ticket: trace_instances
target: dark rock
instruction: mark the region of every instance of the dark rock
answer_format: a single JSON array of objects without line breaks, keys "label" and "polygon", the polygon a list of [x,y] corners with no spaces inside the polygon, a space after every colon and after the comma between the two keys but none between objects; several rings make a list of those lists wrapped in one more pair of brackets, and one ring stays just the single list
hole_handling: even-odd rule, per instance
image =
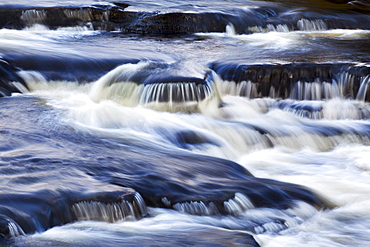
[{"label": "dark rock", "polygon": [[[209,67],[216,72],[223,80],[238,83],[251,81],[250,82],[256,84],[257,91],[255,95],[251,95],[252,98],[265,97],[272,97],[286,99],[286,98],[301,99],[317,99],[315,98],[305,98],[305,83],[318,83],[321,87],[323,83],[335,84],[341,84],[337,86],[342,88],[343,97],[355,99],[366,76],[370,75],[370,68],[366,66],[357,66],[353,64],[345,64],[339,63],[327,64],[305,63],[298,63],[279,65],[266,64],[262,65],[244,65],[234,64],[214,63]],[[366,101],[370,101],[370,94],[366,94]],[[325,99],[326,96],[323,91],[320,99]],[[301,83],[301,89],[297,89],[297,83]],[[249,96],[241,92],[240,96]],[[307,92],[310,96],[312,92]]]},{"label": "dark rock", "polygon": [[130,6],[129,4],[121,2],[114,2],[112,3],[120,7],[121,8],[126,8]]},{"label": "dark rock", "polygon": [[122,59],[118,58],[106,59],[96,59],[85,56],[80,57],[76,56],[64,56],[42,55],[16,54],[6,54],[6,58],[12,65],[22,69],[23,70],[29,70],[36,71],[44,76],[46,80],[57,80],[76,81],[81,83],[90,82],[97,80],[102,76],[116,67],[123,64],[130,63],[136,63],[140,60],[134,59]]},{"label": "dark rock", "polygon": [[[9,114],[2,123],[12,140],[10,147],[1,142],[0,150],[12,150],[27,141],[28,145],[44,145],[52,150],[39,154],[32,151],[16,156],[5,151],[1,161],[9,165],[0,166],[0,172],[8,182],[1,188],[0,201],[0,213],[15,222],[27,233],[42,231],[51,227],[81,219],[96,219],[75,213],[73,206],[88,209],[96,205],[104,207],[122,201],[122,196],[136,208],[135,217],[145,216],[145,210],[140,208],[141,202],[131,194],[135,191],[140,193],[148,206],[172,208],[185,213],[200,214],[219,214],[238,215],[250,209],[242,204],[250,202],[252,208],[264,207],[283,209],[296,206],[297,201],[306,202],[320,209],[328,208],[332,206],[318,195],[302,186],[254,177],[247,169],[232,161],[196,154],[179,149],[164,147],[160,144],[147,146],[145,142],[139,143],[123,139],[103,138],[81,133],[77,135],[75,130],[63,124],[53,123],[53,127],[39,120],[40,116],[57,117],[49,114],[57,114],[44,105],[41,99],[30,97],[12,97],[0,100],[4,108],[10,107],[17,109],[17,114]],[[46,182],[49,190],[38,191]],[[234,211],[226,205],[240,205]],[[23,126],[32,126],[28,131]],[[364,135],[369,136],[369,128]],[[192,142],[188,136],[186,142]]]},{"label": "dark rock", "polygon": [[[285,209],[294,206],[294,201],[299,200],[306,202],[319,208],[328,208],[332,206],[319,196],[300,186],[266,179],[255,178],[246,170],[237,164],[229,161],[209,157],[195,156],[189,157],[182,155],[173,155],[165,157],[166,162],[156,165],[153,160],[149,157],[141,164],[136,164],[141,169],[136,169],[136,173],[143,174],[138,178],[115,174],[109,175],[112,178],[111,183],[123,186],[128,186],[133,188],[141,194],[149,206],[175,208],[185,203],[201,203],[210,208],[208,212],[203,214],[231,214],[225,207],[225,202],[234,198],[237,193],[243,194],[256,208],[263,207]],[[144,172],[146,170],[151,172]]]},{"label": "dark rock", "polygon": [[26,84],[23,79],[19,76],[18,76],[16,72],[18,71],[17,69],[5,61],[0,59],[0,97],[5,96],[10,96],[13,92],[21,93],[25,92],[28,89]]},{"label": "dark rock", "polygon": [[0,28],[17,29],[21,29],[25,27],[24,23],[21,19],[22,13],[23,12],[17,9],[14,9],[0,8]]},{"label": "dark rock", "polygon": [[265,28],[269,25],[284,25],[288,26],[290,30],[300,30],[299,21],[303,19],[315,22],[321,21],[326,28],[332,29],[336,28],[359,29],[370,29],[370,19],[369,15],[350,11],[346,11],[339,13],[327,9],[323,11],[313,10],[292,11],[283,5],[272,7],[262,7],[249,10],[233,10],[227,13],[215,12],[189,13],[182,12],[168,13],[144,12],[125,11],[127,4],[115,2],[115,6],[105,5],[97,5],[80,7],[16,8],[7,8],[3,6],[0,10],[0,28],[8,28],[19,29],[36,24],[42,24],[54,30],[59,27],[92,25],[97,30],[105,30],[110,31],[117,30],[127,33],[164,34],[184,34],[200,32],[225,32],[226,26],[232,24],[237,33],[251,33],[251,27],[258,27]]},{"label": "dark rock", "polygon": [[146,100],[145,99],[145,103],[154,102],[199,102],[212,95],[211,89],[205,80],[199,78],[185,77],[172,76],[160,77],[149,77],[144,80],[144,87],[149,88],[143,96]]},{"label": "dark rock", "polygon": [[[141,203],[140,198],[134,190],[120,187],[116,190],[101,192],[89,192],[79,193],[67,191],[58,191],[44,190],[28,194],[24,193],[22,194],[12,193],[14,194],[2,193],[0,196],[1,205],[0,206],[0,233],[6,238],[11,237],[15,234],[33,233],[39,231],[44,231],[52,227],[61,225],[77,221],[81,214],[85,217],[93,217],[94,220],[107,220],[107,216],[111,217],[112,221],[117,218],[117,214],[123,213],[123,216],[139,219],[146,215],[146,205]],[[115,211],[109,215],[110,211],[108,210],[104,212],[104,207],[109,207],[109,205],[114,205],[122,211]],[[99,210],[91,210],[92,207],[99,208]],[[127,208],[134,208],[133,213]],[[126,203],[132,205],[125,208]],[[120,218],[116,220],[122,220],[125,218]],[[10,226],[9,222],[14,222]],[[15,227],[19,228],[14,231]],[[92,202],[94,204],[89,207]]]},{"label": "dark rock", "polygon": [[182,131],[178,132],[176,137],[175,144],[182,148],[188,148],[194,146],[206,145],[207,144],[219,146],[219,144],[212,140],[211,140],[205,136],[204,136],[197,132],[188,130],[189,131]]}]

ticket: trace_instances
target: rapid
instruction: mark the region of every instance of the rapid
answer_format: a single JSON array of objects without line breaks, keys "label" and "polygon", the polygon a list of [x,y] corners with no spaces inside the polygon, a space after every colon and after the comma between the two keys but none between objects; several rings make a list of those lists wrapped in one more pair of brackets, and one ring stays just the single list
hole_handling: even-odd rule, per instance
[{"label": "rapid", "polygon": [[370,242],[370,155],[370,63],[370,4],[366,1],[254,1],[250,0],[214,1],[133,1],[43,1],[33,2],[17,0],[0,2],[0,245],[9,246],[321,246],[367,246]]}]

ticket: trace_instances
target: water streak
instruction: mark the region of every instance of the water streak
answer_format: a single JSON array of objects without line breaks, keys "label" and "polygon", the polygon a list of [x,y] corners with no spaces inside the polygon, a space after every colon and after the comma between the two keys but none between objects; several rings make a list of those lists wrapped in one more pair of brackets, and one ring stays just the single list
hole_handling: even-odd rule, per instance
[{"label": "water streak", "polygon": [[323,31],[328,30],[328,28],[326,24],[323,20],[313,20],[301,19],[297,22],[297,26],[300,31],[308,31],[310,32],[315,31]]},{"label": "water streak", "polygon": [[45,10],[41,10],[29,9],[31,10],[26,10],[22,12],[21,20],[23,20],[26,24],[30,26],[36,24],[42,24],[43,22],[46,18],[47,13]]},{"label": "water streak", "polygon": [[356,99],[356,100],[361,101],[365,101],[367,92],[368,90],[368,85],[370,81],[370,75],[367,75],[367,76],[361,79],[360,87],[357,94]]},{"label": "water streak", "polygon": [[218,209],[215,204],[211,202],[207,203],[201,201],[199,202],[191,202],[177,203],[173,205],[173,208],[180,212],[193,215],[220,215],[220,213]]},{"label": "water streak", "polygon": [[76,216],[78,221],[84,221],[89,220],[109,222],[115,222],[140,219],[147,215],[147,211],[146,206],[144,201],[139,193],[135,193],[134,197],[134,201],[132,203],[126,200],[122,200],[121,202],[106,203],[97,201],[84,201],[76,203],[72,206],[72,210]]},{"label": "water streak", "polygon": [[236,193],[234,197],[234,198],[231,199],[225,202],[224,201],[224,206],[227,212],[232,215],[239,215],[243,213],[247,210],[249,209],[253,209],[254,207],[253,203],[249,200],[250,199],[241,193]]},{"label": "water streak", "polygon": [[[12,89],[3,96],[19,91],[26,94],[2,98],[0,136],[1,142],[0,169],[5,176],[0,182],[4,199],[1,203],[2,214],[13,219],[1,218],[0,244],[12,244],[16,246],[75,245],[143,245],[258,246],[257,240],[263,246],[365,246],[369,241],[369,166],[368,157],[370,140],[369,47],[369,8],[359,7],[359,1],[349,3],[309,1],[290,1],[289,6],[281,1],[195,1],[191,3],[164,0],[123,3],[95,3],[86,0],[53,2],[46,0],[37,3],[40,7],[32,9],[35,3],[21,0],[0,6],[0,43],[1,57],[14,67],[10,77],[1,76],[0,82]],[[114,198],[100,201],[96,196],[78,198],[88,190],[98,193],[111,185],[134,188],[141,193],[128,194],[130,201]],[[337,206],[329,210],[320,210],[296,198],[321,205]],[[18,75],[26,84],[16,83]],[[6,209],[19,206],[19,211]]]}]

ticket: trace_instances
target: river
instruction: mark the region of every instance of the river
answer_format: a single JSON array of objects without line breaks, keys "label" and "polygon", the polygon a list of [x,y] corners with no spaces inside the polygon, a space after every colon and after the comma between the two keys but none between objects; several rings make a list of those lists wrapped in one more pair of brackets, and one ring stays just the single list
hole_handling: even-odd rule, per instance
[{"label": "river", "polygon": [[254,1],[250,0],[208,1],[93,1],[89,0],[65,1],[40,0],[36,2],[4,0],[0,4],[0,195],[0,245],[9,246],[261,246],[265,247],[306,246],[368,246],[370,223],[370,103],[370,3],[364,0],[352,1],[338,0]]}]

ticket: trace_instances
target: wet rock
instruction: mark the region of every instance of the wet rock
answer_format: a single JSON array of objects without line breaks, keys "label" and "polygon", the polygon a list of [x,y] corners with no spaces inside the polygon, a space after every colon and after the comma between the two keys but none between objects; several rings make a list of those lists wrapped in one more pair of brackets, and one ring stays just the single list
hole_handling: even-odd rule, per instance
[{"label": "wet rock", "polygon": [[[74,129],[62,124],[53,123],[53,128],[38,119],[56,113],[47,108],[41,99],[29,97],[12,97],[2,102],[2,106],[16,108],[18,114],[12,114],[3,121],[6,130],[12,137],[12,146],[24,145],[24,139],[31,146],[44,145],[50,148],[46,153],[25,152],[15,157],[12,152],[4,152],[2,160],[6,165],[0,167],[1,173],[8,182],[1,187],[0,202],[0,213],[18,224],[25,233],[39,231],[78,220],[100,220],[99,214],[92,214],[95,207],[109,211],[113,208],[122,208],[119,213],[127,212],[125,205],[117,204],[123,200],[131,203],[135,209],[133,214],[136,219],[145,216],[145,209],[142,205],[175,209],[185,213],[204,215],[240,215],[250,209],[265,207],[279,209],[295,207],[297,202],[305,202],[321,209],[332,207],[323,198],[302,186],[254,177],[247,169],[232,161],[201,155],[178,149],[164,147],[160,144],[147,146],[145,142],[139,143],[123,139],[108,139],[86,134],[77,134]],[[187,135],[187,142],[202,142]],[[135,196],[135,191],[141,194],[145,204]],[[32,136],[23,126],[31,126]],[[48,190],[39,191],[47,182]],[[103,218],[109,222],[114,221],[115,217]],[[2,145],[2,150],[6,150]]]},{"label": "wet rock", "polygon": [[0,97],[6,96],[10,96],[12,92],[13,93],[16,93],[14,92],[21,93],[27,91],[27,86],[22,78],[16,74],[18,70],[7,62],[3,60],[0,59]]},{"label": "wet rock", "polygon": [[139,195],[133,190],[120,187],[115,190],[103,192],[83,192],[57,191],[45,190],[27,194],[27,193],[17,194],[19,193],[4,193],[0,194],[0,233],[4,238],[15,237],[19,235],[44,231],[52,227],[62,225],[80,220],[95,220],[111,222],[128,218],[131,220],[136,219],[140,219],[147,215],[146,206]]},{"label": "wet rock", "polygon": [[121,8],[126,8],[130,6],[129,4],[122,2],[112,2],[112,3]]},{"label": "wet rock", "polygon": [[[149,206],[173,208],[179,210],[183,207],[196,208],[193,211],[189,210],[185,212],[202,215],[235,214],[226,206],[229,201],[233,205],[233,197],[241,198],[235,195],[240,194],[242,199],[236,201],[241,201],[237,210],[237,214],[241,213],[250,208],[259,208],[264,207],[282,209],[293,207],[297,201],[303,201],[316,207],[321,208],[330,208],[332,205],[316,194],[300,186],[266,179],[262,179],[254,177],[245,169],[239,165],[230,161],[214,158],[202,156],[189,156],[177,153],[176,155],[167,155],[164,162],[159,164],[148,156],[145,162],[136,165],[135,173],[141,174],[140,177],[133,176],[129,178],[123,175],[115,174],[108,175],[111,179],[111,183],[123,186],[132,187],[140,193]],[[127,164],[123,168],[128,169]]]},{"label": "wet rock", "polygon": [[355,99],[361,94],[365,95],[363,100],[370,101],[370,95],[360,91],[366,89],[360,86],[368,83],[370,72],[370,68],[366,66],[359,66],[352,64],[343,64],[339,63],[327,64],[305,63],[298,63],[279,65],[266,64],[262,65],[246,65],[232,64],[214,63],[209,67],[213,70],[220,76],[222,80],[232,82],[237,84],[250,83],[253,87],[254,91],[251,92],[243,89],[239,93],[240,96],[246,96],[251,98],[268,97],[280,98],[284,99],[289,98],[295,99],[318,100],[331,98],[336,96]]},{"label": "wet rock", "polygon": [[199,102],[211,96],[212,92],[210,87],[205,80],[198,78],[169,76],[165,78],[146,78],[144,84],[144,91],[142,97],[145,103],[154,102],[171,102],[175,103],[190,102]]},{"label": "wet rock", "polygon": [[[338,13],[329,9],[321,10],[305,10],[291,12],[290,9],[283,5],[269,6],[245,10],[233,10],[227,13],[221,12],[203,12],[199,13],[177,12],[163,13],[126,11],[127,4],[115,3],[115,6],[107,5],[98,5],[78,7],[18,8],[8,8],[4,7],[0,9],[0,28],[6,28],[19,29],[36,24],[41,24],[53,29],[61,27],[80,26],[90,26],[97,30],[116,31],[127,33],[156,34],[184,34],[202,32],[225,32],[227,25],[233,25],[237,33],[251,33],[254,28],[263,29],[285,25],[290,31],[299,30],[322,30],[339,28],[352,29],[370,29],[370,17],[366,14],[355,12],[349,10]],[[302,25],[302,21],[307,22]]]},{"label": "wet rock", "polygon": [[198,147],[204,145],[210,145],[221,146],[218,143],[197,132],[188,130],[189,131],[179,131],[176,136],[177,137],[174,141],[175,144],[182,148],[189,149],[191,149],[191,147]]},{"label": "wet rock", "polygon": [[252,14],[248,13],[240,12],[241,16],[237,16],[219,13],[172,13],[158,14],[146,16],[138,21],[133,25],[128,26],[125,30],[126,31],[137,33],[164,34],[180,34],[202,32],[225,32],[227,25],[232,24],[236,27],[237,32],[243,33],[248,32],[247,26],[263,25],[263,22],[260,17],[256,16],[252,18]]},{"label": "wet rock", "polygon": [[117,4],[113,6],[69,7],[31,8],[4,8],[0,9],[0,28],[6,28],[19,29],[36,24],[41,24],[53,29],[60,27],[75,26],[84,26],[90,23],[96,30],[108,30],[106,31],[119,30],[124,32],[133,33],[168,34],[176,34],[200,32],[224,32],[227,24],[234,24],[237,28],[241,27],[240,31],[246,31],[249,25],[262,25],[261,18],[250,13],[241,12],[236,15],[230,15],[218,13],[167,13],[163,14],[159,13],[125,11],[126,5]]},{"label": "wet rock", "polygon": [[37,71],[39,73],[47,80],[58,80],[75,81],[81,83],[91,82],[97,80],[106,73],[115,68],[116,66],[128,63],[137,63],[138,59],[112,58],[97,59],[85,56],[80,57],[67,55],[65,56],[42,55],[18,54],[5,54],[6,58],[12,65],[25,70]]}]

